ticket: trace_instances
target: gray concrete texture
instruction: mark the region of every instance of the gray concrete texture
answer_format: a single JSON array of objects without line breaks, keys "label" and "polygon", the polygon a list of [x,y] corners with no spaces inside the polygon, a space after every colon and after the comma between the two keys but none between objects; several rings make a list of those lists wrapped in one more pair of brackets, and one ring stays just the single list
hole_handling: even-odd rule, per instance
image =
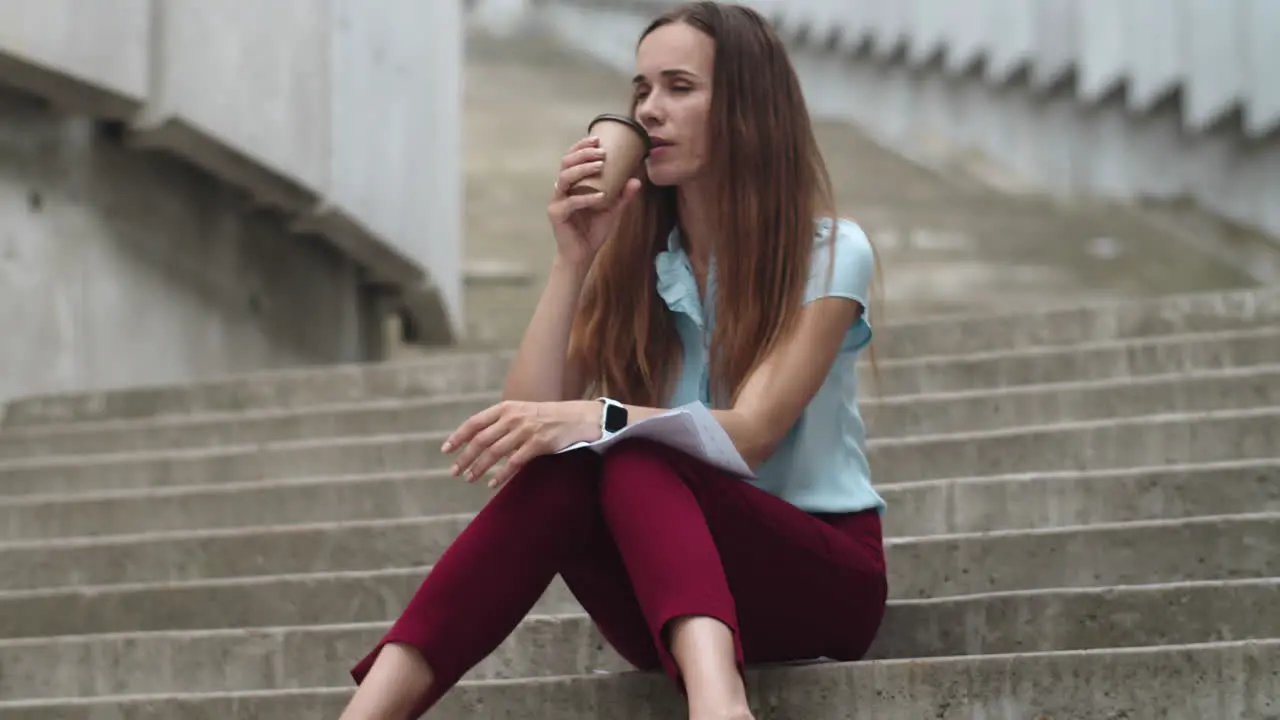
[{"label": "gray concrete texture", "polygon": [[[1193,582],[1109,589],[1056,589],[981,595],[920,601],[891,601],[879,639],[867,656],[875,660],[1085,650],[1105,644],[1111,647],[1141,647],[1267,638],[1280,634],[1280,581],[1272,579],[1216,582]],[[16,699],[193,692],[258,691],[285,688],[340,686],[349,680],[342,658],[361,657],[389,626],[386,621],[327,625],[99,635],[0,641],[0,697]],[[625,672],[632,669],[607,643],[585,615],[529,616],[508,639],[468,675],[467,680],[493,680]],[[67,668],[67,672],[49,676],[48,667]]]},{"label": "gray concrete texture", "polygon": [[[945,536],[897,541],[889,544],[892,600],[962,598],[1032,590],[1096,589],[1103,598],[1121,586],[1144,586],[1174,583],[1259,580],[1276,577],[1275,514],[1110,525],[981,536]],[[0,593],[0,637],[38,639],[85,635],[344,624],[393,621],[430,567],[402,565],[390,569],[265,575],[6,591]],[[578,613],[582,610],[562,582],[555,581],[533,609],[536,614]],[[1275,586],[1268,585],[1253,597],[1275,596]],[[1203,619],[1201,627],[1211,629],[1225,618]],[[897,642],[892,634],[879,642]]]},{"label": "gray concrete texture", "polygon": [[[889,147],[938,162],[963,153],[990,164],[1010,186],[1042,188],[1060,194],[1090,194],[1116,198],[1191,199],[1242,224],[1280,235],[1279,173],[1280,145],[1272,133],[1280,113],[1280,94],[1253,69],[1274,65],[1277,57],[1265,40],[1280,31],[1280,16],[1263,4],[1245,3],[1225,13],[1220,5],[1192,5],[1177,13],[1160,4],[1022,3],[1004,5],[998,0],[979,0],[964,14],[945,19],[946,7],[894,14],[890,5],[872,4],[894,20],[866,21],[838,0],[817,0],[817,4],[776,3],[784,32],[794,37],[808,24],[794,51],[812,90],[824,98],[825,111],[861,124]],[[1236,47],[1240,51],[1224,57],[1208,47]],[[1219,122],[1238,107],[1240,123]],[[1204,42],[1180,43],[1179,38],[1195,36]],[[834,28],[816,18],[826,11]]]},{"label": "gray concrete texture", "polygon": [[[1102,419],[1149,414],[1238,409],[1280,404],[1280,364],[1197,372],[1157,374],[1144,377],[1056,383],[972,391],[870,398],[862,406],[874,437],[898,437]],[[106,421],[0,431],[0,461],[39,457],[240,445],[249,442],[279,442],[307,438],[374,436],[452,429],[472,415],[500,400],[499,393],[489,392],[458,396],[425,397],[230,414],[200,414],[160,419]]]},{"label": "gray concrete texture", "polygon": [[[1091,720],[1102,717],[1155,718],[1171,708],[1195,718],[1265,718],[1274,714],[1280,691],[1280,676],[1265,669],[1280,666],[1280,640],[1258,640],[1144,648],[1035,653],[759,669],[748,672],[751,702],[767,720],[816,717],[847,720],[869,716],[886,720],[968,720],[976,711],[993,720],[1023,720],[1029,717],[1051,717],[1057,720]],[[529,717],[581,720],[615,716],[622,710],[630,720],[656,720],[683,716],[682,701],[658,675],[631,672],[607,675],[461,683],[433,712],[433,717],[460,719],[480,716],[500,720],[522,720]],[[350,694],[345,688],[328,687],[242,692],[0,702],[0,716],[8,720],[97,720],[105,715],[115,720],[220,719],[263,720],[282,717],[333,717],[339,715]]]},{"label": "gray concrete texture", "polygon": [[[307,0],[285,0],[247,13],[248,4],[176,1],[159,4],[138,0],[102,0],[90,13],[68,0],[12,0],[0,13],[0,81],[50,100],[86,118],[107,118],[124,122],[136,147],[160,149],[184,158],[290,216],[294,228],[321,233],[375,281],[435,298],[445,336],[459,320],[461,227],[458,141],[461,117],[462,13],[460,4],[390,0],[373,12],[366,3],[336,0],[318,6]],[[436,31],[431,42],[421,42],[421,27]],[[145,382],[141,373],[128,381]]]},{"label": "gray concrete texture", "polygon": [[[1280,575],[1280,515],[1260,514],[1033,529],[999,530],[986,533],[889,538],[886,548],[893,597],[929,597],[1043,587],[1067,587]],[[108,538],[50,540],[0,545],[0,557],[7,571],[0,581],[0,591],[86,587],[113,584],[146,584],[352,571],[433,563],[469,521],[469,516],[432,517],[168,533]],[[26,620],[30,632],[39,632],[38,623]]]},{"label": "gray concrete texture", "polygon": [[[435,470],[156,488],[145,488],[62,495],[13,495],[0,498],[0,544],[74,538],[101,536],[134,536],[205,529],[259,528],[463,514],[479,511],[492,493],[483,486],[463,483],[442,470]],[[891,537],[984,532],[1003,529],[1055,527],[1255,512],[1280,512],[1280,459],[1268,459],[1101,470],[1047,472],[902,483],[877,488],[893,510],[884,517],[885,533]]]},{"label": "gray concrete texture", "polygon": [[325,244],[292,234],[285,218],[264,209],[248,211],[244,195],[172,158],[130,150],[86,118],[72,116],[33,97],[0,88],[0,273],[0,403],[16,396],[128,385],[183,382],[237,372],[368,358],[363,340],[373,326],[357,266]]},{"label": "gray concrete texture", "polygon": [[[1257,408],[1280,404],[1280,363],[1218,370],[1206,370],[1092,381],[1026,385],[1001,388],[885,397],[877,393],[862,403],[862,411],[874,437],[897,437],[995,429],[1154,414]],[[205,413],[154,419],[89,422],[0,430],[0,461],[50,456],[204,448],[251,443],[293,441],[308,438],[372,436],[451,430],[471,415],[501,400],[500,393],[490,393],[383,400],[235,413]]]},{"label": "gray concrete texture", "polygon": [[[490,391],[500,386],[511,358],[510,351],[490,353],[461,352],[443,353],[422,360],[241,376],[198,385],[169,385],[115,391],[36,396],[18,399],[7,406],[2,426],[9,429],[47,424],[163,416],[166,421],[174,415],[302,408],[361,401],[467,394]],[[1022,347],[965,353],[880,358],[876,368],[862,367],[869,397],[922,393],[940,393],[1060,382],[1101,380],[1199,370],[1220,369],[1280,362],[1280,329],[1272,323],[1253,328],[1186,334],[1160,334],[1132,339]],[[1010,319],[1009,323],[1052,327],[1054,318],[1032,317]],[[948,323],[921,326],[920,334],[943,331]]]},{"label": "gray concrete texture", "polygon": [[[1280,407],[1157,415],[911,437],[871,439],[867,451],[878,482],[883,485],[912,481],[1040,471],[1121,468],[1166,463],[1186,463],[1273,457],[1280,437]],[[205,448],[0,461],[0,496],[90,492],[114,489],[203,485],[226,482],[331,476],[370,472],[428,470],[447,467],[453,461],[439,449],[449,431],[313,439]]]}]

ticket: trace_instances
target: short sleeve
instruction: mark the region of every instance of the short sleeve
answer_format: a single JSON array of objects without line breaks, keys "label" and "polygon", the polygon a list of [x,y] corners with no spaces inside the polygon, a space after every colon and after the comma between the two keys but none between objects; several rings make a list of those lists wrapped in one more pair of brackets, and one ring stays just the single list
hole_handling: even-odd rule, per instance
[{"label": "short sleeve", "polygon": [[875,267],[875,257],[869,239],[860,226],[849,220],[840,220],[835,223],[834,241],[831,234],[832,220],[824,219],[817,223],[810,275],[805,296],[806,304],[825,297],[838,297],[856,300],[863,308],[863,313],[849,330],[841,350],[847,352],[860,350],[870,342],[869,306],[867,299]]}]

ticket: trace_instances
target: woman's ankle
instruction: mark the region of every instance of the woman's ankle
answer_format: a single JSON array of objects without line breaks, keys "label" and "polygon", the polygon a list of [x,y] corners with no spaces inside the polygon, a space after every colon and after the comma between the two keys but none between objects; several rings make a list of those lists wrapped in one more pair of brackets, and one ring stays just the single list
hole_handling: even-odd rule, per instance
[{"label": "woman's ankle", "polygon": [[417,650],[405,645],[391,643],[383,647],[339,720],[399,720],[409,715],[430,690],[433,680],[433,674],[428,664]]},{"label": "woman's ankle", "polygon": [[669,647],[681,672],[689,702],[690,720],[751,720],[752,716],[748,707],[745,686],[738,664],[732,630],[719,620],[708,617],[691,616],[674,619],[668,626]]}]

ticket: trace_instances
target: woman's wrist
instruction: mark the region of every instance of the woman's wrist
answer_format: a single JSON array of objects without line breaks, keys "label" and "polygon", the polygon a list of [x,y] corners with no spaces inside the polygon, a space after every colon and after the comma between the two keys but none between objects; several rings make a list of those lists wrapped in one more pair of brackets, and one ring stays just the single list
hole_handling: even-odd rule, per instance
[{"label": "woman's wrist", "polygon": [[551,271],[553,277],[558,276],[580,285],[584,282],[590,268],[591,260],[572,260],[557,252],[553,260]]},{"label": "woman's wrist", "polygon": [[571,402],[571,408],[578,419],[577,424],[580,428],[582,441],[591,442],[601,439],[603,434],[602,430],[603,406],[598,400],[576,400]]}]

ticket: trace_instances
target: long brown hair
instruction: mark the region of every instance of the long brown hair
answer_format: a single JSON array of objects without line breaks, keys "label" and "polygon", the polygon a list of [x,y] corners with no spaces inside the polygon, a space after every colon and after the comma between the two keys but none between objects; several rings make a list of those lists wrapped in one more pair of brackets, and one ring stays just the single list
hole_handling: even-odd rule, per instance
[{"label": "long brown hair", "polygon": [[[685,4],[659,17],[641,34],[640,42],[657,28],[682,21],[708,35],[715,43],[709,128],[709,183],[722,214],[712,252],[716,270],[716,320],[710,343],[710,372],[713,401],[733,403],[749,375],[790,331],[802,307],[814,246],[815,218],[836,215],[830,179],[811,126],[800,83],[783,45],[763,17],[747,7],[704,1]],[[592,266],[572,330],[569,357],[589,383],[587,395],[605,394],[633,405],[660,406],[681,362],[681,348],[673,317],[656,291],[655,255],[665,249],[668,235],[677,222],[675,189],[651,185],[646,178],[640,195],[626,209],[613,236],[605,242]]]}]

